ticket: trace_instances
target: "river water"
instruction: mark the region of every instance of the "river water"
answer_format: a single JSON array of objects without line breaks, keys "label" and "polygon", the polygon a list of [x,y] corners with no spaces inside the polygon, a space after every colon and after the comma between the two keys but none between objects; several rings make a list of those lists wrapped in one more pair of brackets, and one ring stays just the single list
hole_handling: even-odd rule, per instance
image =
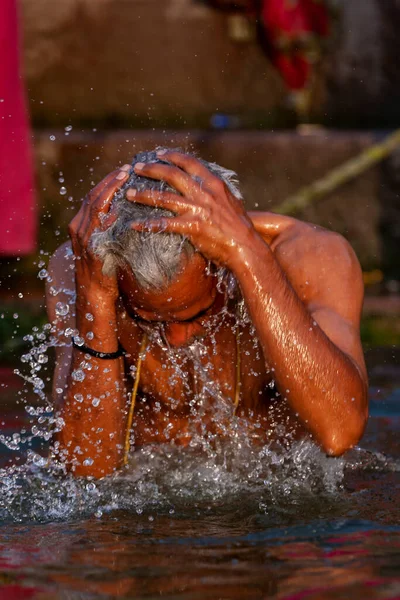
[{"label": "river water", "polygon": [[[54,471],[48,472],[38,448],[32,447],[28,466],[20,466],[14,452],[4,446],[0,488],[0,599],[90,599],[94,598],[243,599],[273,598],[289,600],[312,599],[400,599],[400,370],[391,356],[391,365],[378,356],[371,366],[371,416],[365,436],[359,446],[340,459],[328,459],[309,443],[298,444],[287,450],[276,448],[253,448],[241,438],[210,452],[198,447],[184,451],[172,448],[150,448],[134,454],[128,472],[103,482],[78,482]],[[2,423],[3,431],[24,428],[22,412],[12,409]],[[14,467],[6,466],[12,456]]]}]

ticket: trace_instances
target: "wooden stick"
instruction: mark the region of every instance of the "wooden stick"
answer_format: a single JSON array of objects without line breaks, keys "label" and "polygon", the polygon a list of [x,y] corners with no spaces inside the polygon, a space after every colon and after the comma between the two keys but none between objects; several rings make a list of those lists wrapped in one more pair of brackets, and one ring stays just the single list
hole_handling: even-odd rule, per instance
[{"label": "wooden stick", "polygon": [[276,213],[288,215],[292,215],[297,213],[332,192],[345,183],[355,178],[376,164],[380,162],[393,152],[400,144],[400,128],[385,138],[383,142],[376,144],[365,150],[362,153],[329,172],[328,174],[309,185],[302,188],[295,194],[285,200],[279,205],[273,209]]}]

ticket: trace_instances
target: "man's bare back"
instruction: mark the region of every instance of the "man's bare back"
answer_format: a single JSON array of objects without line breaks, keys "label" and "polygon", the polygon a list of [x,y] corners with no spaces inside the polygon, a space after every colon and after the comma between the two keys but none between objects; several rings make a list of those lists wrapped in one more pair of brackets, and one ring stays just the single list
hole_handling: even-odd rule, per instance
[{"label": "man's bare back", "polygon": [[[76,473],[99,476],[109,473],[121,465],[129,406],[129,392],[135,383],[139,361],[140,374],[132,429],[136,445],[173,440],[180,445],[189,441],[193,424],[204,423],[211,433],[219,429],[212,416],[222,399],[233,407],[237,401],[236,413],[257,424],[257,435],[265,440],[283,429],[297,436],[309,433],[330,454],[339,454],[358,441],[366,420],[366,374],[359,334],[359,322],[363,296],[363,287],[359,264],[349,245],[338,235],[309,224],[270,213],[244,213],[221,187],[211,180],[209,184],[215,195],[219,193],[219,210],[224,217],[221,233],[199,234],[200,226],[193,227],[195,234],[190,239],[190,226],[182,231],[200,251],[162,296],[140,291],[128,270],[120,272],[115,282],[93,286],[97,294],[90,295],[91,281],[102,278],[97,264],[94,278],[88,267],[87,248],[80,252],[76,241],[77,231],[71,228],[73,254],[68,243],[60,247],[51,260],[50,271],[53,288],[77,289],[77,302],[64,317],[57,315],[56,303],[68,301],[61,291],[57,296],[47,293],[48,314],[60,332],[77,328],[86,345],[107,352],[115,351],[118,341],[126,351],[124,359],[103,360],[91,357],[92,366],[81,383],[70,376],[72,371],[80,369],[85,354],[68,344],[59,348],[54,384],[55,396],[63,397],[61,411],[66,424],[59,437],[60,446]],[[203,256],[228,268],[237,284],[231,294],[208,283]],[[113,176],[86,201],[94,215],[93,205],[108,206],[125,176],[121,170],[120,180]],[[168,179],[180,192],[177,169],[172,175],[165,169],[150,164],[142,167],[148,177]],[[184,173],[197,168],[195,159],[172,153],[167,158]],[[134,202],[161,204],[163,195],[136,193],[131,197]],[[235,241],[229,245],[222,242],[219,248],[212,247],[219,234]],[[212,216],[205,228],[218,222],[218,214]],[[228,195],[229,209],[221,201],[222,194]],[[242,320],[243,304],[250,319]],[[192,287],[202,290],[192,299]],[[238,239],[227,230],[230,224]],[[190,203],[197,201],[192,190]],[[175,218],[174,231],[179,229]],[[241,219],[245,224],[240,232]]]}]

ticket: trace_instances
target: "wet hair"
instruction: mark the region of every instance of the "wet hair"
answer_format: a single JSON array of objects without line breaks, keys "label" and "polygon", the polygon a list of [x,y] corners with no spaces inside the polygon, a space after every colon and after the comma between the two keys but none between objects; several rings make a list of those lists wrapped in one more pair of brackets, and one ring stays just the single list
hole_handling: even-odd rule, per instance
[{"label": "wet hair", "polygon": [[[163,181],[153,180],[136,174],[132,168],[129,178],[115,195],[113,205],[117,215],[116,221],[105,231],[96,230],[92,235],[91,243],[95,253],[103,262],[103,274],[113,275],[118,267],[130,267],[139,285],[144,289],[160,290],[166,287],[174,280],[180,269],[183,256],[189,258],[196,251],[188,239],[178,234],[162,232],[156,233],[133,231],[130,226],[132,222],[142,221],[161,216],[173,216],[171,211],[128,201],[125,197],[127,188],[134,188],[140,191],[146,190],[169,191],[178,194],[176,190]],[[218,165],[199,159],[202,164],[227,185],[232,194],[239,199],[243,199],[237,185],[237,174]],[[137,163],[157,163],[170,164],[157,156],[156,151],[164,148],[158,148],[154,151],[138,153],[133,159],[132,167]]]}]

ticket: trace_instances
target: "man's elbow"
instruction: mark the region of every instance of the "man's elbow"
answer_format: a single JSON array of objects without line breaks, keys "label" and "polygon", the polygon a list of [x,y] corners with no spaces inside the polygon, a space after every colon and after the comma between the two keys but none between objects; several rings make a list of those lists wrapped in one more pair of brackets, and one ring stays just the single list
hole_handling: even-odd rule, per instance
[{"label": "man's elbow", "polygon": [[351,422],[346,424],[346,427],[338,428],[331,428],[321,441],[322,448],[327,455],[334,457],[339,457],[358,443],[362,437],[365,429],[368,418],[368,412],[366,409],[363,413],[358,415],[351,420]]}]

